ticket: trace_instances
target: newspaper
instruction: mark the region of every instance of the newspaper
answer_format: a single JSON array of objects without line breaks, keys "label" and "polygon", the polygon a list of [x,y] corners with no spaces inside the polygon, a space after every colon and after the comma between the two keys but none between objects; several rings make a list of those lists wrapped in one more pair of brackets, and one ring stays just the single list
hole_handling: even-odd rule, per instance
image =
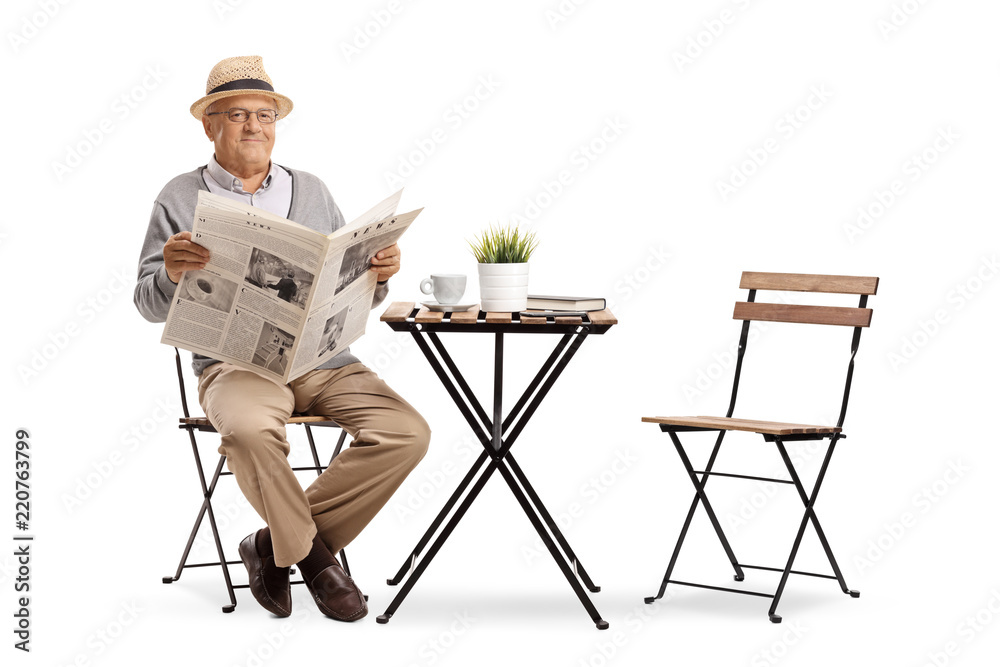
[{"label": "newspaper", "polygon": [[327,236],[266,211],[201,190],[192,229],[192,240],[210,250],[211,256],[204,269],[184,272],[170,307],[161,342],[247,368],[284,385],[335,356],[364,333],[377,280],[369,262],[376,252],[395,243],[423,208],[400,215],[395,213],[401,194],[401,189],[344,227]]}]

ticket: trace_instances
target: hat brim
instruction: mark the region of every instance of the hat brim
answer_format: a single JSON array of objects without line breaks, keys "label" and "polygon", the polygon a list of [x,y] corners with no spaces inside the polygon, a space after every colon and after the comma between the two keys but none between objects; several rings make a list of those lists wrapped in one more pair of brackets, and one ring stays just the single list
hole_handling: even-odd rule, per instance
[{"label": "hat brim", "polygon": [[223,98],[241,95],[259,95],[274,98],[278,107],[278,118],[280,119],[288,116],[293,108],[293,102],[287,97],[277,93],[269,91],[257,89],[239,89],[223,91],[204,96],[193,104],[189,109],[193,117],[200,120],[204,113],[205,109],[215,101]]}]

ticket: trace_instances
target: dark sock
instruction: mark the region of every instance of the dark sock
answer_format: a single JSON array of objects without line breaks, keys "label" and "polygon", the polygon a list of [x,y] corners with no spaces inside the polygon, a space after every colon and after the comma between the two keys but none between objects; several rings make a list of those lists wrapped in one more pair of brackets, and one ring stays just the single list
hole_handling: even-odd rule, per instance
[{"label": "dark sock", "polygon": [[259,531],[256,537],[256,543],[258,554],[262,557],[266,557],[273,556],[273,545],[270,532],[269,527],[265,527]]},{"label": "dark sock", "polygon": [[303,576],[309,579],[313,578],[328,567],[336,563],[335,559],[327,547],[318,535],[314,537],[312,549],[307,556],[302,560],[298,564]]}]

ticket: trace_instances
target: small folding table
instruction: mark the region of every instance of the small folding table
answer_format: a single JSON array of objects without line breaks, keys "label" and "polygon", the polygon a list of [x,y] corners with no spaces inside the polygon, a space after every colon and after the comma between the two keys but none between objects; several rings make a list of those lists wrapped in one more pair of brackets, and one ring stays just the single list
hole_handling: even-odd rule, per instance
[{"label": "small folding table", "polygon": [[[618,322],[609,310],[590,312],[581,317],[522,317],[515,313],[487,313],[475,308],[464,312],[443,313],[415,307],[414,303],[395,302],[380,316],[394,331],[410,333],[482,445],[483,451],[388,585],[397,585],[409,574],[398,593],[376,622],[387,623],[494,472],[499,472],[597,627],[605,630],[608,626],[589,598],[581,583],[592,592],[599,591],[510,452],[512,446],[547,393],[587,337],[592,334],[603,334]],[[502,403],[504,344],[504,334],[555,334],[560,336],[557,344],[508,414],[504,416]],[[493,414],[487,413],[464,378],[437,334],[444,333],[488,333],[494,335]],[[457,502],[471,485],[471,489],[462,502]]]}]

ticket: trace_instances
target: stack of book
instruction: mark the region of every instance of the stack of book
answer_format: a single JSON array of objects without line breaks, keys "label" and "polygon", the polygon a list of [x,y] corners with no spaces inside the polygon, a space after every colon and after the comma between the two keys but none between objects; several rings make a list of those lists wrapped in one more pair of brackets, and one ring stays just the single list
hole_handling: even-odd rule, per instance
[{"label": "stack of book", "polygon": [[538,295],[529,295],[527,299],[527,311],[540,311],[560,313],[565,312],[585,312],[603,310],[607,307],[605,298],[592,297],[552,296]]}]

